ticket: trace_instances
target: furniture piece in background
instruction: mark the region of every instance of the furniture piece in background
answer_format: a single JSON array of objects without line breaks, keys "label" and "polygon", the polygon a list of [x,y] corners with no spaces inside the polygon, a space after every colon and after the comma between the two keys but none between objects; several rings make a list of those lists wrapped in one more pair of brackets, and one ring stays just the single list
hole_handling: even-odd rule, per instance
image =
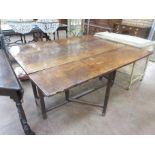
[{"label": "furniture piece in background", "polygon": [[[68,30],[67,19],[59,19],[58,22],[59,22],[58,29],[57,27],[56,31],[53,32],[53,38],[55,41],[57,35],[57,39],[61,38],[59,36],[59,32],[61,31],[65,31],[66,33],[66,39],[68,36]],[[39,31],[39,29],[35,31],[33,29],[33,36],[35,41],[36,41],[40,38],[45,38],[47,42],[48,41],[51,40],[49,36],[47,35],[48,34],[41,31]],[[37,19],[35,19],[35,22],[37,22]]]},{"label": "furniture piece in background", "polygon": [[[149,35],[151,27],[153,20],[149,19],[145,20],[146,19],[123,19],[121,23],[115,23],[114,25],[113,32],[121,34],[125,34],[138,37],[147,39]],[[149,59],[145,59],[147,60],[141,60],[137,62],[125,67],[120,69],[118,73],[124,73],[125,74],[121,76],[121,74],[120,74],[119,78],[125,77],[125,79],[129,79],[129,86],[128,84],[127,89],[130,89],[131,85],[136,81],[138,80],[142,80],[145,72],[146,67]],[[151,54],[150,58],[153,57]],[[128,81],[126,80],[125,80],[123,81]]]},{"label": "furniture piece in background", "polygon": [[[127,35],[121,34],[112,33],[106,32],[99,32],[101,33],[96,33],[95,36],[96,36],[103,39],[109,40],[111,41],[120,43],[132,46],[140,49],[144,49],[148,50],[153,51],[155,44],[155,42],[141,38]],[[145,58],[145,59],[140,60],[129,65],[119,69],[117,73],[118,73],[117,76],[119,76],[119,79],[122,79],[123,75],[121,78],[120,73],[120,72],[125,74],[125,77],[123,80],[118,81],[119,85],[123,82],[124,84],[126,80],[127,82],[127,89],[130,89],[131,86],[134,82],[139,80],[142,81],[146,70],[149,58]],[[127,75],[129,76],[126,76]]]},{"label": "furniture piece in background", "polygon": [[83,35],[83,30],[84,32],[83,28],[84,30],[84,20],[82,19],[68,19],[68,30],[71,36],[79,36]]},{"label": "furniture piece in background", "polygon": [[[6,36],[20,35],[21,39],[19,40],[23,43],[25,43],[27,42],[25,36],[31,34],[33,34],[33,41],[43,40],[43,38],[46,38],[46,40],[50,40],[54,32],[58,29],[59,25],[59,24],[58,20],[54,20],[50,19],[51,20],[47,20],[43,19],[45,20],[32,20],[24,21],[26,20],[16,21],[7,21],[7,24],[3,25],[2,26],[2,31],[5,37]],[[11,43],[9,39],[8,45],[13,44],[17,42]],[[54,38],[55,40],[55,36],[54,34]]]},{"label": "furniture piece in background", "polygon": [[[151,40],[155,40],[155,20],[154,18],[153,23],[151,27],[151,31],[150,31],[148,39]],[[155,49],[153,53],[150,57],[150,61],[155,62]]]},{"label": "furniture piece in background", "polygon": [[[59,32],[61,31],[65,31],[66,33],[66,39],[68,36],[68,25],[66,24],[59,23],[59,26],[57,30],[56,29],[57,37],[58,41],[60,37],[59,36]],[[55,31],[54,33],[54,41],[55,39]]]},{"label": "furniture piece in background", "polygon": [[[85,20],[85,33],[88,34],[94,34],[97,32],[102,32],[106,31],[118,33],[122,34],[126,34],[140,37],[145,38],[147,38],[150,30],[151,25],[153,20],[141,20],[115,19],[87,19],[89,20]],[[129,79],[129,83],[127,85],[127,89],[129,89],[131,85],[136,79],[142,79],[140,75],[144,75],[142,74],[145,69],[145,67],[143,68],[142,66],[144,66],[147,64],[147,60],[145,61],[140,61],[135,64],[130,65],[120,69],[123,74],[124,72],[124,76],[122,73],[119,78],[121,78],[125,76],[125,79]],[[141,68],[142,72],[138,72],[141,71],[138,69],[139,64]],[[105,26],[107,29],[104,29]],[[109,28],[111,29],[108,30],[108,27]],[[144,64],[142,65],[141,66],[140,64]],[[123,80],[126,81],[128,80]],[[152,55],[151,57],[153,57]],[[134,78],[135,80],[133,80]],[[101,28],[102,27],[104,28]],[[134,67],[136,68],[133,68]]]},{"label": "furniture piece in background", "polygon": [[[84,36],[80,37],[71,38],[61,41],[57,41],[57,44],[53,44],[53,42],[45,42],[44,45],[38,42],[32,44],[35,46],[21,45],[18,49],[21,52],[12,55],[21,66],[26,72],[29,77],[30,81],[32,82],[32,86],[37,106],[40,105],[43,118],[45,119],[47,117],[46,112],[60,106],[60,105],[47,109],[45,105],[44,97],[48,97],[64,91],[65,92],[66,100],[69,101],[81,103],[102,108],[102,114],[105,115],[107,107],[109,97],[110,93],[110,88],[114,82],[116,70],[124,66],[132,63],[136,61],[145,57],[147,57],[152,53],[145,50],[141,50],[136,48],[125,45],[112,42],[105,40],[92,36]],[[108,75],[108,79],[104,102],[104,105],[95,105],[92,103],[77,99],[79,98],[93,91],[91,90],[87,91],[73,97],[71,97],[69,92],[70,88],[74,87],[94,78],[100,77],[104,75]],[[14,53],[17,49],[10,48],[10,53]],[[66,102],[65,102],[61,105],[64,105]],[[39,47],[40,51],[37,50]],[[56,52],[51,52],[54,50]],[[31,56],[28,54],[31,53]]]},{"label": "furniture piece in background", "polygon": [[152,23],[150,32],[148,38],[150,40],[155,40],[155,18]]},{"label": "furniture piece in background", "polygon": [[132,87],[134,83],[135,84],[138,81],[142,81],[144,77],[146,69],[147,69],[147,66],[149,61],[149,57],[145,58],[144,58],[124,67],[120,68],[117,73],[117,77],[116,80],[115,80],[118,85],[128,90]]},{"label": "furniture piece in background", "polygon": [[135,36],[143,38],[148,38],[149,33],[150,31],[150,27],[146,27],[140,26],[142,27],[138,26],[134,26],[120,23],[115,23],[114,25],[113,32],[121,34],[125,34],[133,36]]},{"label": "furniture piece in background", "polygon": [[122,20],[120,19],[85,19],[84,22],[84,34],[88,34],[92,35],[96,33],[97,32],[102,32],[107,31],[111,32],[113,31],[113,27],[115,23],[121,23]]},{"label": "furniture piece in background", "polygon": [[[22,34],[16,32],[11,28],[9,24],[2,24],[1,27],[2,32],[5,37],[6,42],[9,44],[24,43],[24,39],[22,35]],[[20,38],[19,39],[13,42],[11,42],[11,38],[12,36],[16,36]]]},{"label": "furniture piece in background", "polygon": [[[4,49],[1,49],[0,52],[0,74],[1,72],[0,81],[0,95],[3,96],[8,96],[15,101],[19,116],[20,121],[22,126],[25,133],[25,134],[29,135],[33,135],[35,134],[31,129],[27,122],[27,121],[24,110],[22,106],[22,100],[24,91],[23,90],[18,80],[17,79],[12,67],[8,59],[8,57],[5,50],[4,46],[3,44],[2,46]],[[1,43],[3,43],[3,39],[1,36]]]},{"label": "furniture piece in background", "polygon": [[146,38],[148,37],[151,26],[153,20],[137,20],[113,19],[85,19],[84,24],[84,34],[92,34],[92,35],[96,33],[97,32],[102,32],[106,31],[113,32],[117,33],[124,34],[132,35],[144,38]]},{"label": "furniture piece in background", "polygon": [[42,32],[46,33],[49,37],[51,39],[52,39],[53,33],[56,32],[57,28],[58,30],[59,25],[59,21],[56,19],[38,19],[36,23],[35,24],[38,28],[42,30]]}]

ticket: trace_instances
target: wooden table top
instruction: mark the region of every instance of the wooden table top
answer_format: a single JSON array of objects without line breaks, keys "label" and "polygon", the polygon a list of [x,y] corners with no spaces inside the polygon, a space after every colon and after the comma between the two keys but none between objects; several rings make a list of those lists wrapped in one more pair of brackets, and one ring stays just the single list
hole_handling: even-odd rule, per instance
[{"label": "wooden table top", "polygon": [[105,41],[96,37],[91,36],[88,36],[84,37],[79,37],[50,42],[40,42],[28,44],[20,46],[14,46],[10,48],[10,52],[16,60],[25,71],[28,74],[36,72],[42,70],[60,65],[62,65],[71,62],[80,60],[84,58],[91,57],[95,55],[110,51],[124,46],[124,45],[107,41]]},{"label": "wooden table top", "polygon": [[149,52],[136,49],[132,47],[123,47],[114,50],[110,52],[101,53],[91,57],[82,59],[81,60],[68,63],[44,70],[37,72],[33,74],[30,74],[30,78],[43,92],[45,96],[50,96],[63,91],[66,89],[70,88],[87,81],[94,78],[112,71],[131,63],[145,57],[149,55]]},{"label": "wooden table top", "polygon": [[[18,50],[22,52],[13,52],[15,54],[12,54],[17,61],[23,68],[29,76],[32,81],[42,90],[45,96],[50,96],[87,81],[94,78],[112,71],[143,58],[149,56],[151,53],[147,51],[140,49],[121,44],[108,41],[92,36],[82,36],[84,37],[79,37],[57,41],[51,42],[34,43],[29,45],[20,46]],[[10,49],[11,53],[15,48],[14,49]]]},{"label": "wooden table top", "polygon": [[9,62],[8,61],[8,60],[3,50],[0,50],[0,90],[5,90],[3,89],[12,90],[20,90],[21,88],[12,69]]}]

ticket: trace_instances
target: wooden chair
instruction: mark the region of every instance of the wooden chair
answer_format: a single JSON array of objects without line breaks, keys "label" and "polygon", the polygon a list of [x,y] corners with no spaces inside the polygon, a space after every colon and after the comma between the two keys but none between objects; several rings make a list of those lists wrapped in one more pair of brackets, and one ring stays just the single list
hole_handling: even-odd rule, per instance
[{"label": "wooden chair", "polygon": [[1,44],[2,49],[0,49],[0,69],[1,73],[0,80],[0,96],[8,96],[15,101],[21,124],[25,133],[25,134],[30,135],[35,134],[31,129],[27,122],[27,121],[24,110],[22,106],[22,102],[23,94],[24,93],[23,88],[22,88],[20,83],[17,78],[11,65],[9,61],[8,56],[6,52],[5,44],[4,43],[3,36],[0,36]]}]

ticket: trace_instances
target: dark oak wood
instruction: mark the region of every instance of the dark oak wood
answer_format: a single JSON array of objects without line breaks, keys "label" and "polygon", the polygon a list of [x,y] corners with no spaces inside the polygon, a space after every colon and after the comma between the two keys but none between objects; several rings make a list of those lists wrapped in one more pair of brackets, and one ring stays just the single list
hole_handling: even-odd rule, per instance
[{"label": "dark oak wood", "polygon": [[14,73],[12,68],[4,51],[5,50],[0,50],[0,95],[3,96],[8,96],[16,102],[16,106],[18,111],[20,121],[22,126],[25,133],[29,135],[34,134],[34,133],[31,129],[27,122],[27,121],[24,110],[23,109],[22,104],[23,90]]},{"label": "dark oak wood", "polygon": [[92,36],[85,36],[81,37],[71,38],[68,39],[57,41],[45,43],[40,42],[9,49],[11,53],[16,53],[12,54],[16,60],[23,68],[29,76],[29,77],[33,84],[34,93],[35,97],[39,94],[41,108],[42,112],[43,118],[46,118],[46,111],[49,111],[45,108],[44,97],[47,96],[51,96],[64,91],[66,95],[66,99],[69,100],[69,89],[85,82],[92,79],[97,77],[101,77],[108,74],[108,80],[105,98],[103,109],[103,115],[105,114],[107,106],[110,93],[110,88],[113,84],[116,72],[117,69],[124,66],[134,62],[145,57],[147,57],[152,53],[145,50],[140,49],[125,45],[108,41]]},{"label": "dark oak wood", "polygon": [[116,73],[116,71],[115,71],[110,74],[109,75],[107,84],[106,91],[105,95],[103,109],[102,114],[103,116],[107,113],[106,112],[107,107],[110,94],[110,89],[114,79],[113,78],[114,76],[112,75]]},{"label": "dark oak wood", "polygon": [[145,51],[131,47],[123,47],[110,51],[112,52],[99,53],[101,54],[94,55],[87,58],[81,58],[81,59],[77,61],[73,61],[69,63],[68,62],[65,64],[56,66],[52,68],[46,69],[29,75],[29,76],[42,91],[47,96],[53,95],[59,92],[61,92],[68,88],[70,88],[86,81],[102,75],[117,69],[140,59],[146,57],[151,54],[150,53],[150,52]]},{"label": "dark oak wood", "polygon": [[90,36],[87,36],[83,37],[79,37],[66,39],[58,41],[48,42],[42,42],[32,43],[30,44],[17,47],[11,47],[10,49],[10,53],[11,51],[12,55],[21,66],[26,72],[28,74],[32,73],[49,68],[75,61],[77,61],[81,59],[93,56],[102,53],[111,51],[121,47],[124,46],[124,45],[107,41],[105,41],[96,37]]},{"label": "dark oak wood", "polygon": [[38,89],[38,91],[40,99],[40,103],[42,115],[45,120],[47,117],[46,113],[46,109],[45,105],[44,96],[42,92],[42,90]]},{"label": "dark oak wood", "polygon": [[0,50],[0,89],[6,89],[10,90],[8,89],[15,90],[21,90],[21,88],[15,76],[14,75],[13,71],[12,73],[12,69],[9,65],[9,63],[6,56],[5,55],[4,51],[2,50]]}]

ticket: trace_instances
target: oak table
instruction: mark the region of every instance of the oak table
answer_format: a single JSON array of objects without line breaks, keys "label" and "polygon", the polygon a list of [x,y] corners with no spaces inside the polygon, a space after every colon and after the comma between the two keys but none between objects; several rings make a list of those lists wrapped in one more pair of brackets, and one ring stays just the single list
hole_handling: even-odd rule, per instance
[{"label": "oak table", "polygon": [[[25,71],[28,75],[31,82],[37,106],[39,104],[42,112],[43,118],[47,118],[46,112],[54,108],[46,109],[44,99],[44,97],[48,97],[56,94],[61,92],[65,92],[66,100],[69,101],[77,102],[100,107],[102,108],[102,114],[105,115],[109,97],[111,87],[114,81],[116,72],[117,69],[134,62],[145,57],[147,57],[151,54],[150,52],[125,45],[108,41],[92,36],[84,36],[80,37],[70,38],[62,40],[50,42],[41,42],[33,43],[25,45],[13,47],[10,48],[10,52],[19,64]],[[74,97],[70,97],[69,90],[71,88],[90,80],[98,77],[100,78],[105,75],[108,77],[107,85],[106,89],[104,102],[103,106],[94,104],[77,99],[84,94]]]}]

